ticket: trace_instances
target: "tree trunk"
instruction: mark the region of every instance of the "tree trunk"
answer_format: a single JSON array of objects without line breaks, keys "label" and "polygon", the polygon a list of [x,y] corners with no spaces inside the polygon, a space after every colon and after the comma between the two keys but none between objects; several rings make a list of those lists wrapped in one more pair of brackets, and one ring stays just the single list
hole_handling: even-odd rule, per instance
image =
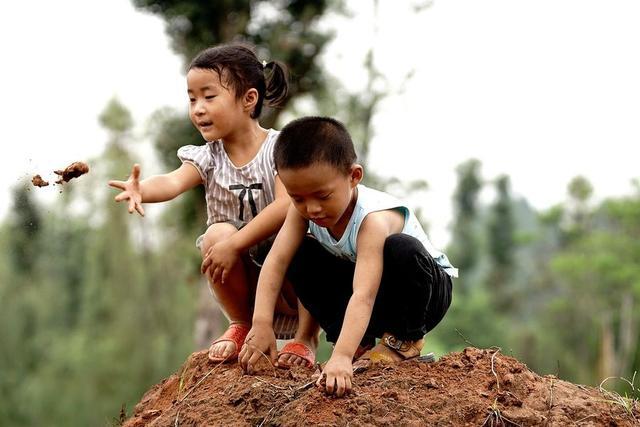
[{"label": "tree trunk", "polygon": [[618,362],[619,371],[617,375],[624,377],[628,376],[634,356],[638,339],[637,332],[637,326],[634,320],[634,300],[633,295],[629,292],[625,292],[622,296],[619,333],[620,339],[620,348],[618,352],[619,357]]},{"label": "tree trunk", "polygon": [[599,376],[601,380],[616,375],[615,362],[614,334],[613,332],[611,314],[608,312],[603,314],[601,325],[601,336],[599,362]]}]

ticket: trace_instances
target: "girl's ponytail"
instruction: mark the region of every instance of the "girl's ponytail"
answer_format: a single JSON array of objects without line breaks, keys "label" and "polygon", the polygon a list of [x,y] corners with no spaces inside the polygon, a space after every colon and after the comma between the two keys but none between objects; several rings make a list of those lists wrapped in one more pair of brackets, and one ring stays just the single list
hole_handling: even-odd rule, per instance
[{"label": "girl's ponytail", "polygon": [[288,90],[289,86],[288,81],[288,74],[286,66],[282,63],[278,61],[272,61],[264,64],[265,82],[266,86],[265,99],[266,104],[271,107],[280,105],[286,98],[288,94]]}]

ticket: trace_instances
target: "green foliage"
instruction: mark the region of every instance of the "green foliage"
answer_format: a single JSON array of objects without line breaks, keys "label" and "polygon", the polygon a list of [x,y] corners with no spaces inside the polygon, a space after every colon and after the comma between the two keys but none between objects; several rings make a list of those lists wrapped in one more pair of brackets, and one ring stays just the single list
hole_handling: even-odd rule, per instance
[{"label": "green foliage", "polygon": [[[102,116],[111,136],[107,149],[88,176],[69,184],[75,186],[74,196],[62,198],[49,208],[46,216],[38,214],[44,209],[34,203],[26,190],[15,191],[11,215],[1,226],[0,249],[4,255],[20,250],[20,258],[0,257],[0,299],[4,306],[0,313],[0,363],[3,373],[0,377],[0,420],[8,425],[104,425],[117,415],[124,402],[130,409],[148,387],[173,372],[193,350],[191,330],[195,308],[195,290],[189,285],[191,273],[171,250],[171,242],[157,239],[152,247],[138,237],[151,234],[146,224],[129,216],[124,207],[114,204],[111,193],[96,190],[108,177],[125,173],[132,160],[125,147],[132,142],[127,135],[128,126],[122,126],[129,114],[127,110],[113,101]],[[39,216],[37,231],[25,220]],[[79,199],[88,204],[87,209],[78,211],[76,206]],[[17,215],[18,209],[29,212],[28,216]]]},{"label": "green foliage", "polygon": [[10,214],[8,226],[9,245],[12,249],[8,253],[11,260],[11,267],[19,274],[24,274],[32,269],[36,261],[40,249],[39,244],[39,237],[42,220],[29,188],[21,186],[17,186],[13,191],[14,208]]},{"label": "green foliage", "polygon": [[514,262],[516,251],[514,238],[515,234],[515,223],[513,215],[513,210],[509,187],[509,177],[501,176],[496,181],[496,200],[490,208],[490,214],[488,222],[488,252],[491,263],[491,270],[489,274],[489,287],[493,290],[496,303],[499,309],[505,309],[516,302],[513,297],[513,287],[511,282],[514,270]]},{"label": "green foliage", "polygon": [[479,239],[477,227],[478,203],[478,197],[483,184],[480,174],[481,163],[475,159],[471,159],[457,167],[458,183],[453,198],[455,219],[453,227],[452,245],[449,249],[450,256],[454,259],[458,268],[462,271],[468,272],[476,266],[479,249]]},{"label": "green foliage", "polygon": [[130,113],[116,98],[112,98],[107,105],[104,111],[100,114],[99,119],[100,124],[115,135],[124,133],[132,129],[133,124],[133,120]]},{"label": "green foliage", "polygon": [[430,336],[450,350],[469,344],[507,348],[538,372],[550,372],[570,380],[594,385],[607,376],[630,377],[640,364],[638,345],[640,318],[638,307],[640,300],[640,193],[627,197],[606,200],[596,207],[590,204],[592,188],[585,177],[574,178],[568,186],[568,200],[542,213],[535,212],[525,203],[513,200],[509,193],[507,176],[496,179],[496,200],[487,207],[477,202],[482,180],[478,173],[480,162],[470,161],[458,168],[459,180],[454,199],[455,215],[450,259],[460,270],[461,278],[454,281],[454,301],[446,317]]}]

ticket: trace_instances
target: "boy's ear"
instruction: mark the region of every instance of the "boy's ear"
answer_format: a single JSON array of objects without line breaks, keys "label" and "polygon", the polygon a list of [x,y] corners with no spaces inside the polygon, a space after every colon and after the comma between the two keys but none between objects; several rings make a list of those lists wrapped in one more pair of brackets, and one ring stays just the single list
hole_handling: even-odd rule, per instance
[{"label": "boy's ear", "polygon": [[250,88],[244,95],[242,99],[243,105],[243,109],[246,111],[252,111],[255,107],[257,103],[259,96],[257,89],[253,88]]},{"label": "boy's ear", "polygon": [[353,164],[351,168],[350,176],[351,180],[351,184],[353,188],[354,187],[362,181],[364,174],[363,168],[361,165],[357,164]]}]

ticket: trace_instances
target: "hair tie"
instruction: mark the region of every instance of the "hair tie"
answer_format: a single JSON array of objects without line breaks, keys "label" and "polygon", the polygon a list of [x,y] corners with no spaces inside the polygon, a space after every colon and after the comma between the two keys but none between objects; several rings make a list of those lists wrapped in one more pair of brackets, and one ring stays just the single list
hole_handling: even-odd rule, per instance
[{"label": "hair tie", "polygon": [[266,68],[267,64],[267,62],[268,61],[264,60],[263,59],[262,64],[263,69]]}]

